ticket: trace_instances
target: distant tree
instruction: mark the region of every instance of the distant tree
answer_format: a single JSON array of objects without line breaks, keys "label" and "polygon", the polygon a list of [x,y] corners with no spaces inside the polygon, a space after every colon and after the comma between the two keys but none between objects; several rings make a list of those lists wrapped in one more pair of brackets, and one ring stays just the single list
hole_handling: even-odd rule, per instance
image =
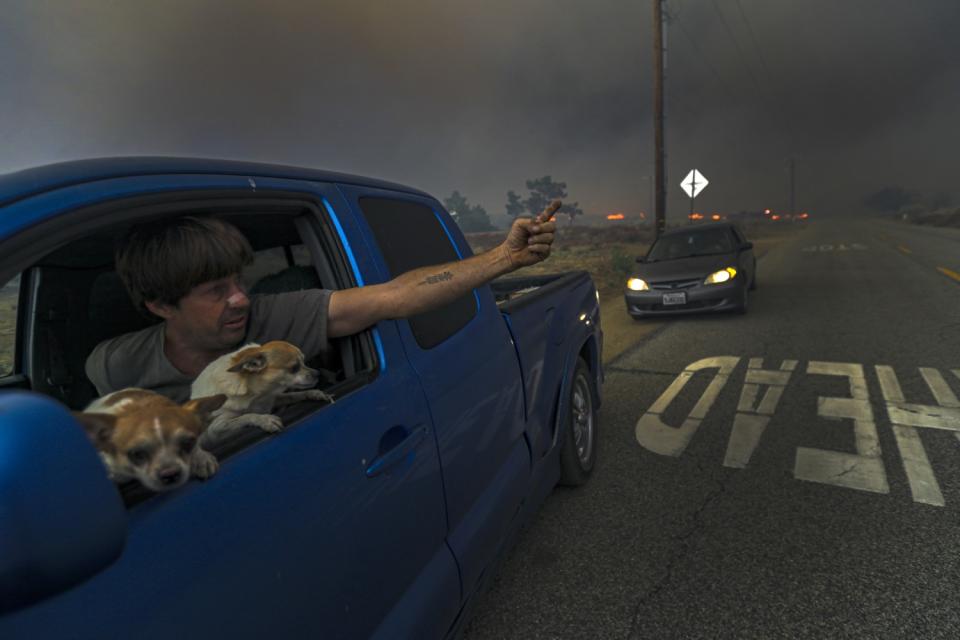
[{"label": "distant tree", "polygon": [[444,199],[444,205],[449,213],[454,216],[460,215],[462,211],[466,210],[469,206],[467,200],[458,190],[454,190],[450,196]]},{"label": "distant tree", "polygon": [[575,217],[584,213],[579,207],[578,201],[571,204],[563,204],[558,211],[559,214],[563,214],[569,216],[569,222],[571,225],[574,223]]},{"label": "distant tree", "polygon": [[923,201],[930,210],[934,211],[952,206],[954,201],[952,196],[950,194],[943,192],[939,192],[924,197]]},{"label": "distant tree", "polygon": [[456,190],[450,196],[444,200],[444,205],[449,213],[456,220],[462,231],[467,232],[479,232],[495,230],[485,209],[478,205],[470,205],[464,196]]},{"label": "distant tree", "polygon": [[506,215],[512,220],[523,214],[525,210],[524,204],[520,197],[514,191],[510,190],[507,193]]},{"label": "distant tree", "polygon": [[[550,175],[526,181],[526,186],[530,193],[526,199],[522,199],[512,190],[507,193],[508,200],[506,210],[507,217],[515,218],[526,213],[534,217],[542,212],[553,199],[566,199],[568,196],[566,183],[554,181]],[[577,201],[571,204],[565,202],[557,213],[568,216],[571,225],[577,216],[584,214]]]},{"label": "distant tree", "polygon": [[557,182],[553,181],[551,176],[548,175],[540,178],[526,181],[527,190],[530,190],[530,196],[524,202],[528,212],[534,217],[538,214],[554,199],[558,198],[563,199],[568,196],[566,189],[567,186],[565,182]]},{"label": "distant tree", "polygon": [[487,211],[482,207],[477,205],[468,208],[462,219],[458,221],[463,231],[468,232],[477,232],[492,231],[497,230],[490,221]]},{"label": "distant tree", "polygon": [[920,197],[919,192],[904,189],[898,186],[894,186],[881,189],[865,197],[863,201],[866,206],[881,212],[895,212],[908,205],[913,204],[919,201]]}]

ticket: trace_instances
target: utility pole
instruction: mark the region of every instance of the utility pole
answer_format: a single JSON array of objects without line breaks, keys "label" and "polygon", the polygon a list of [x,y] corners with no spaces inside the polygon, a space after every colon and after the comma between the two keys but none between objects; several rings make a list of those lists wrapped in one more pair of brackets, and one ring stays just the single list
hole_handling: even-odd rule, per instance
[{"label": "utility pole", "polygon": [[654,72],[655,82],[654,93],[655,135],[655,237],[659,237],[665,228],[666,198],[665,186],[666,182],[664,123],[664,74],[666,66],[666,34],[664,26],[662,0],[653,0],[654,18]]},{"label": "utility pole", "polygon": [[[693,219],[694,209],[694,204],[695,196],[691,195],[690,200],[690,211],[688,219],[688,224],[692,223]],[[692,176],[691,189],[691,194],[695,194],[696,192],[696,184],[697,186],[696,177],[697,175],[695,171]]]},{"label": "utility pole", "polygon": [[789,179],[789,212],[791,220],[794,219],[796,213],[795,202],[795,170],[796,156],[790,156],[788,160],[790,178]]},{"label": "utility pole", "polygon": [[655,204],[654,175],[643,175],[639,177],[647,182],[647,193],[649,197],[649,206],[647,209],[647,215],[654,216]]}]

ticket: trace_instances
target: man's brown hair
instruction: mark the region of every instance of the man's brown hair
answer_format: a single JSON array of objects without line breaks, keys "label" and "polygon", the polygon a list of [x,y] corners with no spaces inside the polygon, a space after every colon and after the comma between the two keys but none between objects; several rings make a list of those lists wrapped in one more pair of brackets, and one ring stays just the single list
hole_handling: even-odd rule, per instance
[{"label": "man's brown hair", "polygon": [[127,231],[115,255],[117,271],[131,297],[133,304],[140,310],[146,312],[145,302],[156,302],[175,305],[196,286],[202,283],[236,274],[253,262],[253,251],[246,237],[234,226],[216,218],[185,216],[174,219],[136,225]]}]

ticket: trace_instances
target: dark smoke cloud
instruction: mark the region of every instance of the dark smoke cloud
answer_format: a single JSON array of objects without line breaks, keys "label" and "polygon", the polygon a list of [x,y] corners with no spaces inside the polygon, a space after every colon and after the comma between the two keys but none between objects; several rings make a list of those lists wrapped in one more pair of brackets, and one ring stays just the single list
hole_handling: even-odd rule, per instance
[{"label": "dark smoke cloud", "polygon": [[[649,2],[554,0],[347,2],[166,1],[159,3],[0,0],[0,106],[1,171],[80,157],[125,154],[168,154],[239,158],[313,166],[382,177],[419,186],[443,198],[456,188],[500,219],[507,189],[522,191],[525,179],[550,174],[567,182],[571,196],[590,214],[648,209],[652,153],[652,10]],[[867,191],[891,184],[958,193],[952,164],[960,88],[960,3],[928,0],[913,3],[867,0],[740,0],[746,22],[735,0],[673,0],[668,41],[668,177],[671,214],[684,215],[689,205],[677,184],[694,165],[712,180],[697,206],[730,210],[786,205],[785,158],[797,156],[799,206],[826,213],[852,210]]]}]

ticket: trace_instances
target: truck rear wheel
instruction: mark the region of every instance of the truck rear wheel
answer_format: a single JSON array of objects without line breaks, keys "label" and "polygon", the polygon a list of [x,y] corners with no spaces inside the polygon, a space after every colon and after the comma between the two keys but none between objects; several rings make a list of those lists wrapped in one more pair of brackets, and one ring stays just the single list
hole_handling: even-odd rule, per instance
[{"label": "truck rear wheel", "polygon": [[560,484],[567,486],[579,486],[586,483],[593,469],[596,457],[598,420],[597,411],[597,396],[592,375],[585,360],[581,357],[577,361],[567,400],[568,404],[563,432],[563,441],[560,453],[561,473]]}]

